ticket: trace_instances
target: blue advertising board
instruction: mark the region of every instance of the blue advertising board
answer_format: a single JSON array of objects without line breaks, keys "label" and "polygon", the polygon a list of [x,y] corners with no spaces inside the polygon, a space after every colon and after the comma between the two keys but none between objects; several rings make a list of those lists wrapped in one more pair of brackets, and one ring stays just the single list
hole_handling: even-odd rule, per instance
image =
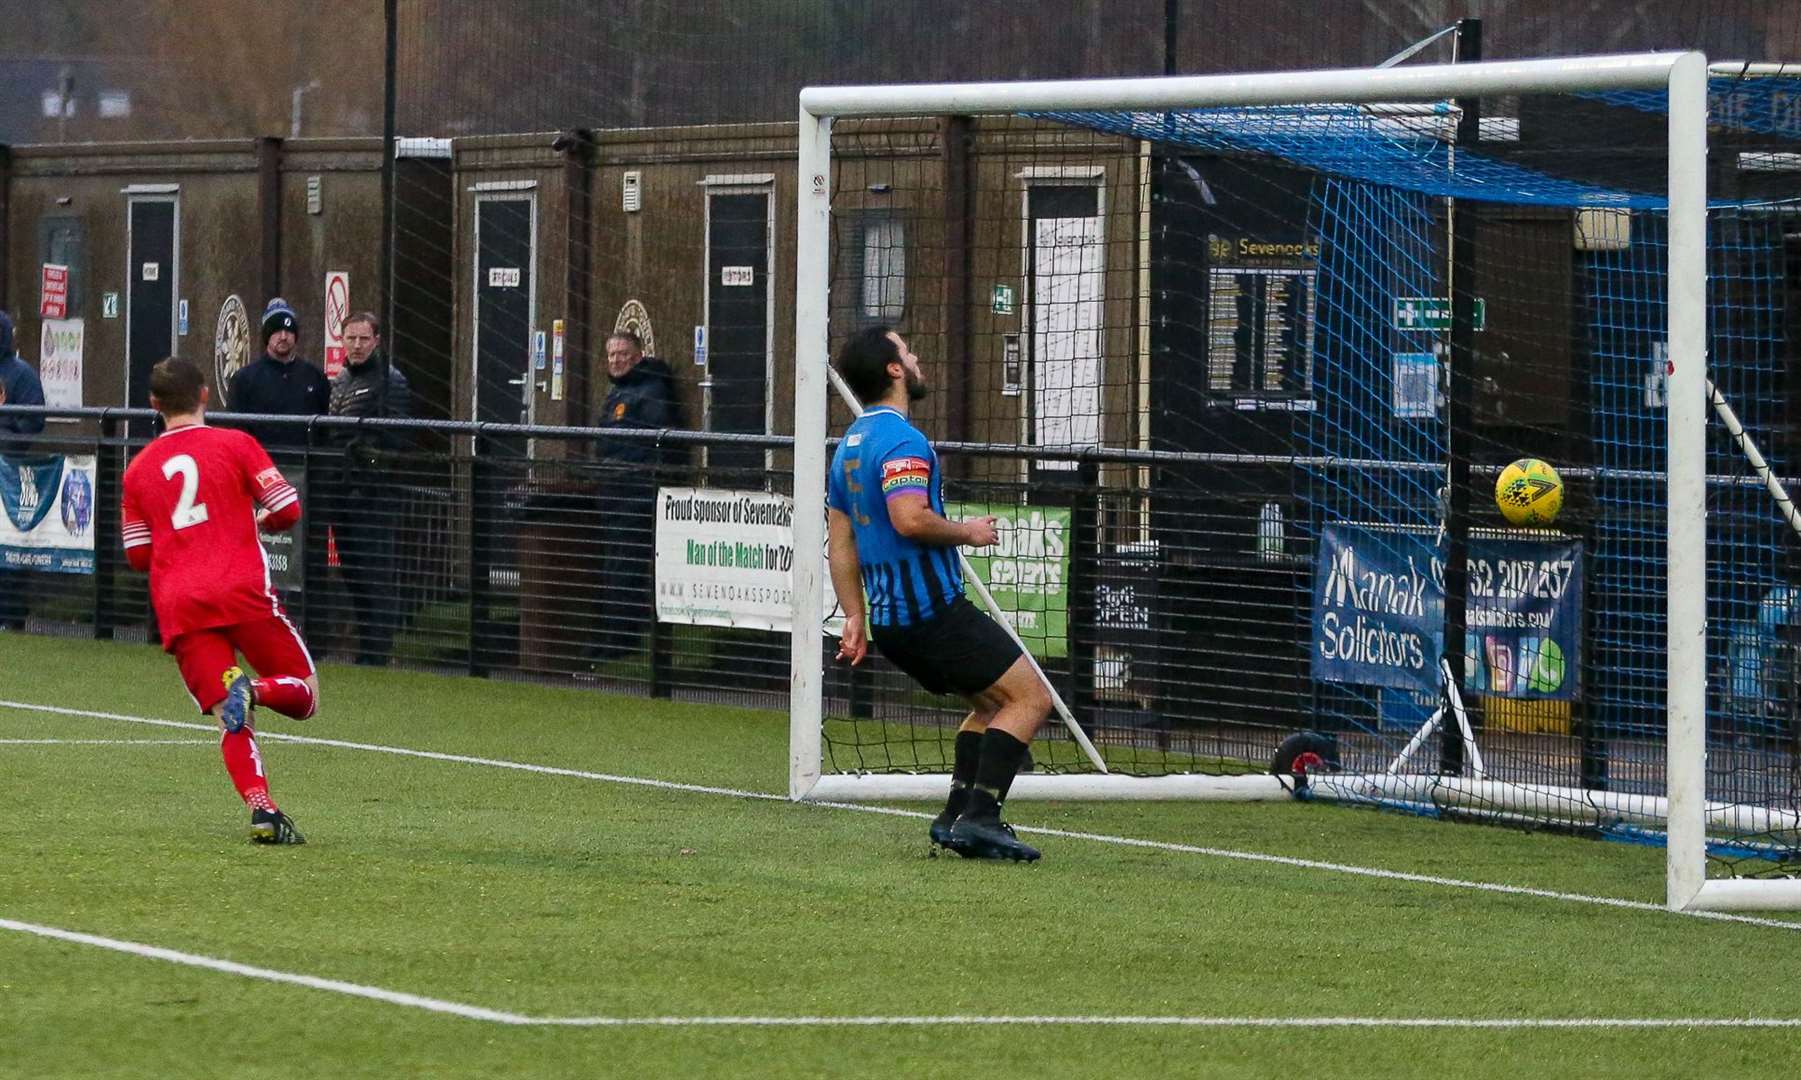
[{"label": "blue advertising board", "polygon": [[[1427,537],[1413,533],[1339,524],[1323,529],[1317,555],[1310,651],[1313,676],[1324,681],[1391,688],[1425,694],[1437,692],[1436,663],[1443,650],[1444,589],[1442,553]],[[1579,695],[1582,578],[1580,541],[1474,538],[1469,543],[1465,689],[1508,697],[1571,700]]]},{"label": "blue advertising board", "polygon": [[95,456],[50,455],[30,457],[0,457],[0,569],[83,574],[94,573]]},{"label": "blue advertising board", "polygon": [[1466,654],[1470,659],[1464,686],[1472,691],[1506,697],[1570,701],[1580,697],[1579,654],[1582,638],[1582,546],[1579,540],[1472,539],[1468,567],[1468,601],[1466,619]]}]

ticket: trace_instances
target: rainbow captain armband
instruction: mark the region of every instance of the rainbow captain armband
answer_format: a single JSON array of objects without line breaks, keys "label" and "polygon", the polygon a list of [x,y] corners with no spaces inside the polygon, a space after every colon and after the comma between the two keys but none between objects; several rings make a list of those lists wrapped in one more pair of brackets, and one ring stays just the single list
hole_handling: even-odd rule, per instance
[{"label": "rainbow captain armband", "polygon": [[929,495],[930,487],[931,465],[927,459],[909,456],[886,460],[882,466],[882,488],[885,498],[890,499],[902,494],[917,493]]}]

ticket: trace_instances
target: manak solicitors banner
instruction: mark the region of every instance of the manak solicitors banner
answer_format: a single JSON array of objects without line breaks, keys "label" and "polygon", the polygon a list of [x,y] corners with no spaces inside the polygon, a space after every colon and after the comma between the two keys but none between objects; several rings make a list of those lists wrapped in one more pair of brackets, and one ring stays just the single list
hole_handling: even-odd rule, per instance
[{"label": "manak solicitors banner", "polygon": [[0,456],[0,554],[0,569],[89,574],[94,572],[95,456]]},{"label": "manak solicitors banner", "polygon": [[[1444,610],[1443,565],[1437,549],[1421,535],[1332,524],[1323,530],[1316,565],[1311,643],[1312,673],[1323,681],[1392,687],[1430,694],[1437,693],[1436,661],[1442,651]],[[1514,698],[1572,700],[1579,695],[1581,626],[1582,554],[1580,541],[1547,541],[1472,537],[1469,546],[1465,689]]]}]

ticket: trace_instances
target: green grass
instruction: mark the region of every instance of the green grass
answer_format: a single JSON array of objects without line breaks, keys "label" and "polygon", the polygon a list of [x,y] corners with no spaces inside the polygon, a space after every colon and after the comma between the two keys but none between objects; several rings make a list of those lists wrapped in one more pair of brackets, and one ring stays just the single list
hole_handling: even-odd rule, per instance
[{"label": "green grass", "polygon": [[[305,848],[264,849],[243,841],[245,819],[206,733],[0,708],[0,739],[201,739],[206,745],[0,745],[0,917],[535,1016],[1191,1015],[1269,1017],[1790,1017],[1798,932],[1066,838],[1042,837],[1046,860],[1032,868],[927,858],[922,820],[262,740],[274,792],[310,837]],[[936,1076],[1508,1077],[1558,1072],[1589,1077],[1711,1076],[1773,1071],[1792,1055],[1793,1030],[1270,1030],[1145,1027],[616,1029],[511,1027],[0,931],[0,1077]],[[367,669],[326,668],[323,714],[303,726],[266,716],[265,734],[291,733],[770,793],[785,790],[786,718],[776,714]],[[1661,851],[1314,805],[1017,805],[1011,816],[1038,825],[1654,902],[1662,895]],[[195,719],[170,660],[151,648],[6,636],[2,699],[185,721]]]}]

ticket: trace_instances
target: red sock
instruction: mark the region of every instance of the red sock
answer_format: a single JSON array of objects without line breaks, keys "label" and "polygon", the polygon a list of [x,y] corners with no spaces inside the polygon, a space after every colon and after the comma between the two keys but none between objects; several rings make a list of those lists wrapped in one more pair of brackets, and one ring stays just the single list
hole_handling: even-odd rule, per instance
[{"label": "red sock", "polygon": [[266,707],[293,719],[306,719],[315,712],[316,700],[313,691],[304,680],[290,676],[254,679],[251,684],[257,705]]},{"label": "red sock", "polygon": [[261,757],[250,728],[245,727],[236,732],[223,734],[221,748],[224,762],[233,784],[246,804],[253,809],[275,810],[263,773]]}]

